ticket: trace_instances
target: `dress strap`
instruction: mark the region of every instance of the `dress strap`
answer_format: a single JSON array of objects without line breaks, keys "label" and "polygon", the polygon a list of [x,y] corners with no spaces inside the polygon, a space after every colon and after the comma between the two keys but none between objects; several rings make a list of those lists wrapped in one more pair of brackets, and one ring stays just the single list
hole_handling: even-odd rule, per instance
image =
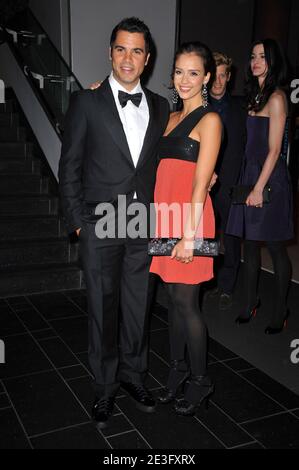
[{"label": "dress strap", "polygon": [[206,107],[200,106],[187,115],[167,136],[176,137],[188,137],[191,132],[197,124],[204,116],[210,112],[215,112],[210,104]]}]

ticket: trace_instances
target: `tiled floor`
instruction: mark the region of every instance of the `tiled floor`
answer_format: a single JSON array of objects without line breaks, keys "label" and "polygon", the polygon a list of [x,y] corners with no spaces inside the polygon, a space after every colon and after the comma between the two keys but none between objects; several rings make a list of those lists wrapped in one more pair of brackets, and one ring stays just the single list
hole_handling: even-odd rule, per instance
[{"label": "tiled floor", "polygon": [[[87,321],[85,293],[77,291],[0,300],[0,336],[5,342],[6,364],[0,366],[0,449],[38,448],[111,449],[158,449],[299,448],[299,397],[214,340],[210,339],[209,350],[210,373],[215,382],[216,388],[208,410],[201,409],[194,418],[180,418],[173,413],[170,406],[160,406],[155,414],[148,415],[138,411],[128,396],[120,390],[114,414],[107,429],[99,432],[90,421],[90,408],[93,398],[87,355]],[[147,384],[154,394],[166,383],[169,357],[167,325],[167,311],[157,303],[153,310],[151,328],[150,373]]]}]

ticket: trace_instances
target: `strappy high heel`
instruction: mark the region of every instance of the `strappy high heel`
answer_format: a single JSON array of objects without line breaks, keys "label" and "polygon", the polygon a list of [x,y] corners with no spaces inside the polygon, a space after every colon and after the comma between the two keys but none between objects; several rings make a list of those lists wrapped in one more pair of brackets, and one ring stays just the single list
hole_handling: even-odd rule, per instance
[{"label": "strappy high heel", "polygon": [[209,377],[205,376],[199,376],[193,378],[189,386],[193,386],[193,395],[197,387],[197,396],[191,403],[189,395],[187,390],[186,397],[175,401],[174,411],[179,415],[182,416],[194,416],[203,403],[208,410],[209,405],[209,400],[211,396],[214,392],[214,385],[211,381]]},{"label": "strappy high heel", "polygon": [[244,324],[249,323],[252,318],[255,318],[257,311],[260,306],[260,299],[257,299],[255,306],[250,309],[246,312],[246,315],[241,314],[235,319],[235,323],[240,324]]},{"label": "strappy high heel", "polygon": [[165,387],[157,398],[157,402],[160,404],[167,404],[175,400],[178,396],[184,389],[185,384],[190,375],[190,371],[179,371],[179,361],[174,360],[171,362],[170,377],[169,382],[175,383],[173,387]]},{"label": "strappy high heel", "polygon": [[169,389],[166,387],[162,390],[160,394],[157,398],[157,402],[160,404],[167,404],[172,402],[177,398],[179,394],[183,392],[185,384],[188,378],[188,376],[184,378],[184,379],[175,390],[171,389]]}]

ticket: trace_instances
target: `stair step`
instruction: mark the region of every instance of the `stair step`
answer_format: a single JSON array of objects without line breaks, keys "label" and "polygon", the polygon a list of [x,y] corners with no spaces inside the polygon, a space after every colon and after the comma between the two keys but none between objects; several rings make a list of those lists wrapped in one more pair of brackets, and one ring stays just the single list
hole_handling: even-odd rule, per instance
[{"label": "stair step", "polygon": [[23,158],[11,159],[13,158],[7,158],[5,159],[0,159],[0,175],[8,174],[15,175],[20,174],[25,175],[29,174],[40,175],[42,165],[40,160],[34,159],[28,159],[24,160]]},{"label": "stair step", "polygon": [[0,142],[4,143],[5,142],[25,142],[26,140],[26,132],[24,128],[22,127],[14,127],[8,126],[6,127],[0,127]]},{"label": "stair step", "polygon": [[4,143],[0,143],[0,157],[25,157],[32,154],[32,152],[33,144],[29,143],[15,142],[6,142]]},{"label": "stair step", "polygon": [[14,127],[18,126],[19,122],[19,115],[15,113],[11,113],[3,114],[0,113],[0,127]]},{"label": "stair step", "polygon": [[57,291],[77,289],[81,289],[81,281],[82,273],[77,265],[57,264],[59,265],[53,265],[35,266],[30,268],[6,270],[2,272],[0,270],[0,298],[14,297],[21,295],[27,295],[37,293],[43,293]]},{"label": "stair step", "polygon": [[6,216],[33,215],[54,215],[58,214],[58,205],[59,201],[58,197],[32,196],[27,197],[23,196],[22,197],[14,196],[0,197],[0,216]]},{"label": "stair step", "polygon": [[19,268],[20,267],[44,264],[62,264],[72,262],[76,262],[78,254],[78,244],[70,244],[68,238],[63,239],[24,240],[9,242],[0,242],[0,270],[15,267]]},{"label": "stair step", "polygon": [[34,239],[51,238],[56,238],[62,236],[66,236],[67,232],[60,218],[56,216],[20,216],[17,218],[14,216],[5,216],[0,218],[0,241],[5,241],[27,239],[36,238]]},{"label": "stair step", "polygon": [[82,288],[82,274],[76,262],[78,258],[78,244],[71,244],[69,240],[63,220],[59,215],[59,202],[56,185],[45,164],[43,159],[36,158],[36,147],[34,143],[26,141],[26,137],[30,141],[32,133],[30,128],[19,127],[20,117],[16,112],[18,105],[13,93],[8,90],[6,96],[6,104],[0,104],[0,298],[64,290],[76,290]]},{"label": "stair step", "polygon": [[6,100],[6,102],[4,103],[0,103],[0,113],[11,113],[14,109],[14,101],[12,100]]},{"label": "stair step", "polygon": [[49,184],[49,177],[41,177],[38,175],[0,175],[0,196],[5,195],[31,194],[44,194],[48,192]]}]

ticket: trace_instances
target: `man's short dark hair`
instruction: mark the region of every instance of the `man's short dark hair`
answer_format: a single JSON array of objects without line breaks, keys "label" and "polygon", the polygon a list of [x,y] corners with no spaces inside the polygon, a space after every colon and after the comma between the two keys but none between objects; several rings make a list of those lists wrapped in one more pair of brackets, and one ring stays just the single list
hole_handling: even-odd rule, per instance
[{"label": "man's short dark hair", "polygon": [[126,18],[120,21],[115,27],[112,32],[110,40],[110,45],[112,49],[115,42],[118,31],[126,31],[132,33],[142,33],[144,37],[145,43],[146,53],[150,52],[152,44],[152,37],[149,29],[143,21],[136,17],[129,17],[131,18]]}]

